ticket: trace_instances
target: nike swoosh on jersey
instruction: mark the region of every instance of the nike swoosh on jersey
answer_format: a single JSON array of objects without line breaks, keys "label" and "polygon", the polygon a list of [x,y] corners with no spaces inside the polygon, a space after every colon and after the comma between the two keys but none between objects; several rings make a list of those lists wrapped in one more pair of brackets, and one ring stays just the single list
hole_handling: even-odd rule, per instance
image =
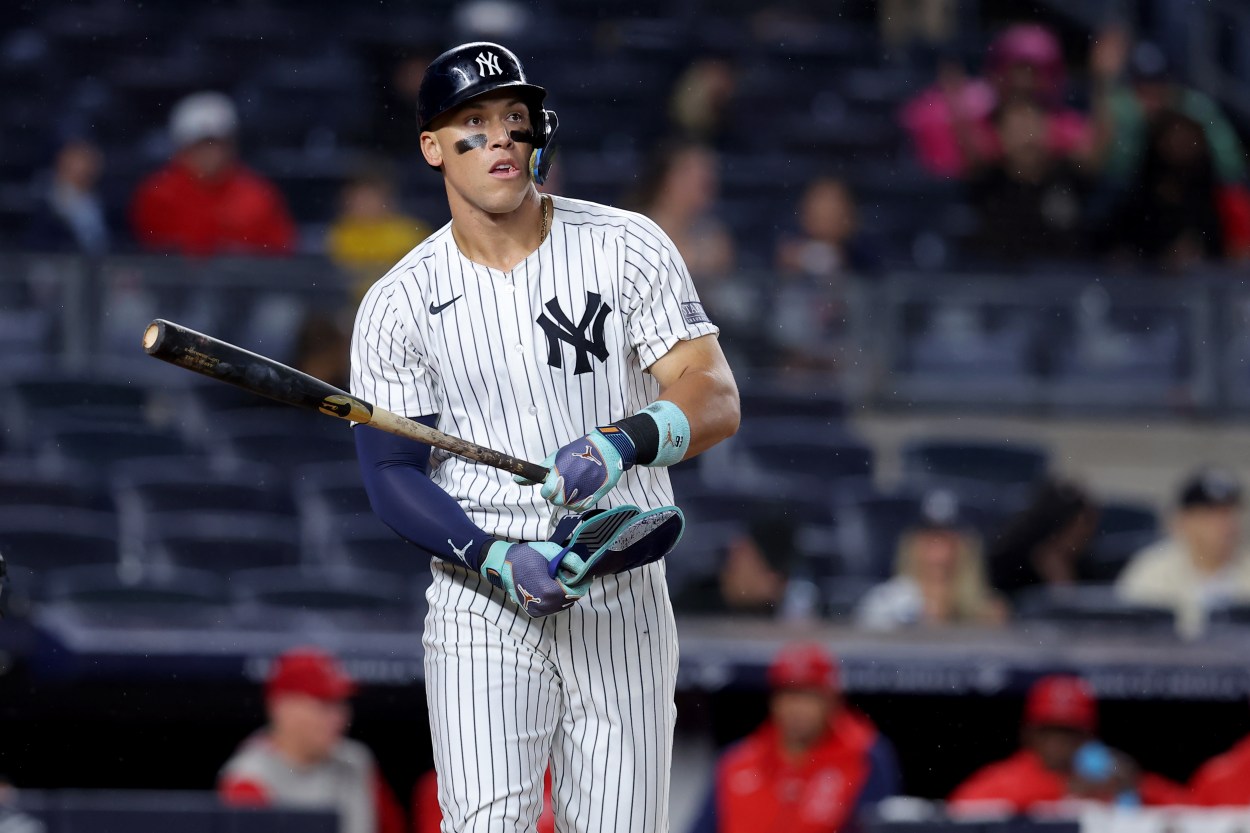
[{"label": "nike swoosh on jersey", "polygon": [[432,300],[429,306],[429,310],[430,314],[436,315],[440,313],[462,298],[464,295],[460,295],[442,304],[436,305]]}]

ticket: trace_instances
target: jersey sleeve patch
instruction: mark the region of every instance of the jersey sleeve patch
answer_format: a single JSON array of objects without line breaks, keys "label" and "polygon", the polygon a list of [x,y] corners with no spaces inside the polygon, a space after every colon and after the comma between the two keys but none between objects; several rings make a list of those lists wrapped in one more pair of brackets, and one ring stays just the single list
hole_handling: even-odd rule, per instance
[{"label": "jersey sleeve patch", "polygon": [[711,323],[701,302],[690,301],[692,302],[681,302],[681,307],[684,319],[687,325],[692,325],[702,323]]}]

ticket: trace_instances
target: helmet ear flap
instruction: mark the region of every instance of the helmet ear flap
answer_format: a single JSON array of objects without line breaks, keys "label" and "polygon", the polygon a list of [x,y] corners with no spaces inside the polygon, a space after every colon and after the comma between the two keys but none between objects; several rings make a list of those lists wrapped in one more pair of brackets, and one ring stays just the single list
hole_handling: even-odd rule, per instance
[{"label": "helmet ear flap", "polygon": [[542,141],[534,141],[535,146],[531,154],[529,167],[531,176],[536,185],[542,185],[546,180],[555,156],[556,148],[553,141],[554,135],[558,127],[559,121],[555,112],[550,110],[543,110],[543,136],[539,137]]}]

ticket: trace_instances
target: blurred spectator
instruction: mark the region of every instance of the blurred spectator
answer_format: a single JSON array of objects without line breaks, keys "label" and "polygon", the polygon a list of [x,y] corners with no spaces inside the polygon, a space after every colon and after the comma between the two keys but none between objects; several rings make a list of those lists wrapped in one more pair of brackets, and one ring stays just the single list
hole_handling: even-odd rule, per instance
[{"label": "blurred spectator", "polygon": [[383,165],[375,164],[363,169],[343,187],[340,212],[328,230],[327,249],[331,259],[353,275],[356,281],[355,297],[362,297],[365,291],[406,254],[430,234],[431,229],[419,220],[405,215],[396,209],[397,197],[392,183],[394,175]]},{"label": "blurred spectator", "polygon": [[1054,586],[1070,585],[1081,580],[1081,563],[1087,556],[1098,525],[1100,509],[1078,485],[1060,480],[1049,480],[1039,488],[1030,506],[1011,520],[991,548],[988,563],[991,585],[1011,599],[1022,590],[1041,585]]},{"label": "blurred spectator", "polygon": [[652,219],[673,241],[697,284],[722,278],[735,268],[735,254],[733,242],[726,227],[713,213],[719,190],[718,158],[711,149],[698,144],[681,143],[661,148],[645,170],[644,179],[635,200],[636,210]]},{"label": "blurred spectator", "polygon": [[691,833],[745,833],[766,830],[785,830],[794,833],[831,833],[847,829],[861,810],[898,792],[900,777],[892,745],[864,715],[851,708],[841,696],[838,672],[833,658],[818,644],[793,644],[782,649],[769,667],[770,719],[722,755],[715,768],[714,780]]},{"label": "blurred spectator", "polygon": [[305,373],[346,390],[350,383],[350,340],[351,318],[346,319],[329,313],[313,311],[305,316],[296,334],[294,366]]},{"label": "blurred spectator", "polygon": [[767,515],[745,520],[740,530],[726,541],[718,554],[721,559],[715,571],[687,581],[675,593],[674,606],[684,613],[711,614],[742,614],[772,617],[779,613],[788,588],[788,577],[793,561],[795,532],[793,524],[781,515]]},{"label": "blurred spectator", "polygon": [[947,490],[933,490],[921,501],[921,518],[900,539],[894,577],[868,590],[856,610],[857,624],[871,629],[888,630],[917,626],[928,627],[958,624],[1001,625],[1008,615],[1006,604],[989,588],[984,576],[979,537],[966,528],[956,496]]},{"label": "blurred spectator", "polygon": [[0,805],[11,803],[16,799],[16,789],[5,775],[0,774]]},{"label": "blurred spectator", "polygon": [[1246,735],[1227,751],[1212,758],[1200,766],[1189,782],[1191,803],[1201,806],[1250,806],[1250,735]]},{"label": "blurred spectator", "polygon": [[[419,777],[414,788],[412,813],[413,821],[413,833],[440,833],[442,817],[438,801],[437,773],[432,768]],[[555,833],[551,776],[549,768],[545,775],[543,807],[537,822],[536,833]]]},{"label": "blurred spectator", "polygon": [[390,155],[402,157],[415,155],[418,151],[417,110],[417,99],[421,81],[431,58],[430,54],[423,51],[401,56],[389,70],[389,83],[380,83],[376,85],[378,97],[375,103],[373,119],[373,140],[377,149]]},{"label": "blurred spectator", "polygon": [[714,146],[719,144],[729,125],[730,104],[736,91],[737,78],[733,65],[725,57],[703,57],[692,62],[675,82],[669,101],[669,118],[677,134],[690,141]]},{"label": "blurred spectator", "polygon": [[1136,554],[1117,580],[1116,591],[1127,601],[1165,606],[1175,611],[1179,631],[1185,636],[1197,636],[1205,630],[1209,613],[1223,604],[1236,601],[1250,601],[1250,555],[1241,545],[1241,485],[1231,472],[1211,468],[1198,471],[1183,484],[1168,537]]},{"label": "blurred spectator", "polygon": [[1146,41],[1132,47],[1128,34],[1121,27],[1111,27],[1100,34],[1091,54],[1091,73],[1094,84],[1094,102],[1099,121],[1099,142],[1105,175],[1119,188],[1127,188],[1137,176],[1147,155],[1149,129],[1164,113],[1180,113],[1199,126],[1206,140],[1217,181],[1222,184],[1244,183],[1247,174],[1245,152],[1234,128],[1214,101],[1204,94],[1175,82],[1166,54],[1156,45]]},{"label": "blurred spectator", "polygon": [[907,47],[917,42],[933,45],[947,43],[955,33],[958,20],[958,0],[878,0],[878,21],[883,40],[891,48]]},{"label": "blurred spectator", "polygon": [[355,692],[355,685],[332,657],[315,648],[295,648],[281,655],[273,664],[265,688],[268,725],[247,739],[219,773],[218,791],[225,802],[234,805],[338,810],[341,820],[340,833],[403,833],[407,825],[400,807],[380,774],[371,752],[365,746],[345,736],[351,712],[348,700]]},{"label": "blurred spectator", "polygon": [[995,159],[999,152],[999,140],[991,119],[999,107],[1008,101],[1021,100],[1035,102],[1043,110],[1042,142],[1054,157],[1081,159],[1089,157],[1093,150],[1093,136],[1085,116],[1063,105],[1065,70],[1060,45],[1053,32],[1039,24],[1016,24],[1007,29],[993,41],[987,53],[986,78],[968,78],[959,64],[949,61],[940,69],[938,82],[904,104],[899,118],[912,139],[917,157],[925,169],[941,177],[960,177],[978,160]]},{"label": "blurred spectator", "polygon": [[970,171],[970,193],[979,215],[978,229],[970,244],[977,254],[991,262],[1018,264],[1038,260],[1068,260],[1086,251],[1082,207],[1085,184],[1074,163],[1056,153],[1046,140],[1046,112],[1036,103],[1023,97],[1002,102],[994,115],[1001,151],[992,161],[979,161]]},{"label": "blurred spectator", "polygon": [[1089,685],[1077,677],[1057,675],[1041,678],[1029,691],[1024,710],[1021,733],[1021,747],[1014,755],[980,769],[959,786],[948,798],[950,809],[957,814],[991,809],[1023,814],[1044,805],[1071,799],[1150,805],[1184,803],[1186,792],[1183,787],[1151,773],[1143,773],[1125,753],[1110,749],[1096,740],[1097,704]]},{"label": "blurred spectator", "polygon": [[808,183],[799,202],[797,232],[784,236],[778,247],[776,261],[778,270],[786,274],[795,274],[818,280],[823,284],[845,274],[874,272],[880,265],[880,256],[865,239],[861,233],[858,211],[854,197],[845,183],[833,177],[819,177]]},{"label": "blurred spectator", "polygon": [[104,210],[96,189],[103,167],[103,155],[95,144],[84,138],[75,138],[63,143],[56,154],[51,182],[32,216],[26,232],[25,245],[37,251],[79,252],[92,255],[102,254],[110,248],[111,236]]},{"label": "blurred spectator", "polygon": [[1167,110],[1158,113],[1147,128],[1145,154],[1135,182],[1129,187],[1111,221],[1112,249],[1117,255],[1142,258],[1176,272],[1199,262],[1246,256],[1250,251],[1250,199],[1242,186],[1220,186],[1210,147],[1201,124],[1179,111]]},{"label": "blurred spectator", "polygon": [[220,93],[202,92],[185,97],[175,106],[170,119],[170,135],[176,151],[171,162],[142,181],[133,199],[131,218],[137,240],[145,249],[194,256],[225,254],[288,254],[294,246],[296,233],[279,190],[237,160],[238,113],[230,99]]}]

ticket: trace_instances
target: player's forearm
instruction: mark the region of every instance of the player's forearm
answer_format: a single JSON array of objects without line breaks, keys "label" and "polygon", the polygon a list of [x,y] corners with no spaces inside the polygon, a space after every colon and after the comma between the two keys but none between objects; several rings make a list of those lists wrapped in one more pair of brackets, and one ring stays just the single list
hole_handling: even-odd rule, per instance
[{"label": "player's forearm", "polygon": [[736,383],[727,368],[689,368],[662,390],[659,398],[676,404],[687,417],[690,427],[690,446],[683,458],[688,459],[708,449],[736,433],[740,422],[740,404]]},{"label": "player's forearm", "polygon": [[493,539],[483,530],[471,522],[457,501],[430,480],[425,473],[424,461],[428,459],[429,447],[364,425],[353,427],[364,484],[374,511],[385,524],[406,540],[427,553],[453,564],[478,571],[484,547]]}]

